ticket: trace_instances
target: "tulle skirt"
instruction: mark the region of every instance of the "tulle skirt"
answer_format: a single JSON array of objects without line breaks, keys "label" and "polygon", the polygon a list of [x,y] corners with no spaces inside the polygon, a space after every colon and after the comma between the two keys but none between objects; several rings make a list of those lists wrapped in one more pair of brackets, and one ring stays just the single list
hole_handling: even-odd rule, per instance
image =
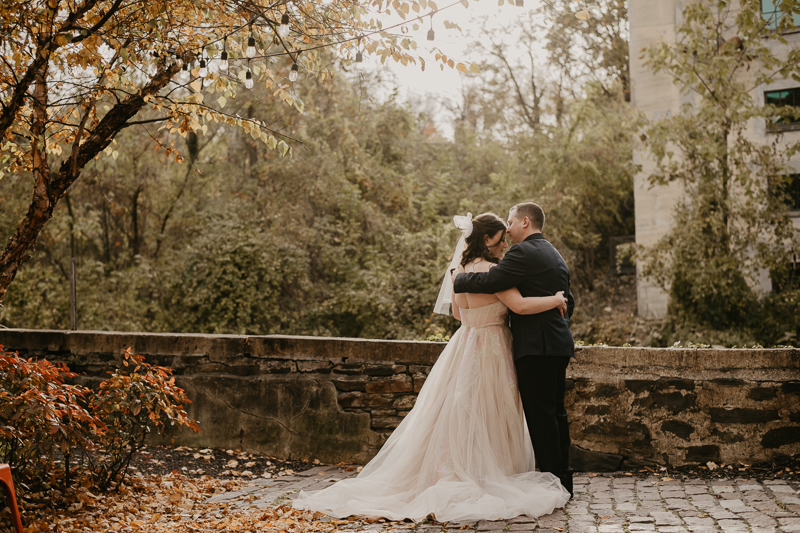
[{"label": "tulle skirt", "polygon": [[534,471],[534,455],[517,388],[512,354],[510,330],[505,326],[496,324],[483,327],[460,327],[439,357],[421,391],[414,407],[376,455],[357,477],[340,481],[324,490],[300,493],[293,503],[295,508],[317,511],[339,518],[355,515],[377,518],[422,520],[432,513],[437,521],[491,520],[511,518],[519,515],[540,516],[566,504],[570,496],[553,474]]}]

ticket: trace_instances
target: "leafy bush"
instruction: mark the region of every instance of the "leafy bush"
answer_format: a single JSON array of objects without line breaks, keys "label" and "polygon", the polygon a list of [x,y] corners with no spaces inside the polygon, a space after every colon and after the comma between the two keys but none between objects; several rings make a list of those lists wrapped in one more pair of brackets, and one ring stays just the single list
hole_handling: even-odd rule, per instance
[{"label": "leafy bush", "polygon": [[145,363],[143,356],[131,354],[129,347],[123,354],[123,367],[128,368],[132,363],[136,367],[129,373],[119,370],[111,374],[111,378],[101,383],[98,392],[91,397],[90,407],[93,414],[103,420],[104,424],[96,439],[103,453],[92,459],[91,471],[96,485],[104,490],[112,485],[121,483],[131,459],[143,447],[147,434],[154,430],[161,434],[166,427],[165,422],[187,426],[198,432],[199,427],[182,408],[182,404],[191,403],[181,388],[177,387],[171,369]]},{"label": "leafy bush", "polygon": [[65,384],[65,380],[77,376],[64,365],[43,361],[26,360],[15,353],[5,352],[0,344],[0,462],[11,465],[17,483],[26,488],[41,484],[50,478],[55,472],[53,457],[58,450],[67,458],[74,447],[85,449],[91,446],[91,439],[98,429],[98,419],[83,407],[91,391],[81,386]]},{"label": "leafy bush", "polygon": [[[131,354],[129,348],[123,355],[123,367],[135,366],[132,372],[116,371],[94,391],[86,387],[64,383],[77,376],[66,365],[39,360],[21,358],[18,353],[6,352],[0,344],[0,461],[11,466],[16,482],[24,492],[69,485],[72,472],[77,473],[83,483],[91,483],[104,491],[121,483],[133,455],[141,449],[147,434],[154,430],[163,434],[167,422],[199,430],[197,422],[189,418],[183,407],[189,400],[175,382],[171,369],[146,364],[141,356]],[[59,466],[57,459],[64,457],[64,467]],[[70,460],[78,454],[80,458],[75,464]]]}]

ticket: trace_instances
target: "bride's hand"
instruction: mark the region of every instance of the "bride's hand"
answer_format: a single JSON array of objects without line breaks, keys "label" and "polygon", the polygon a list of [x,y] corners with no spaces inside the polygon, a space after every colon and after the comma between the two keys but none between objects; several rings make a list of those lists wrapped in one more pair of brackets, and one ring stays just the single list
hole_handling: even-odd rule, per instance
[{"label": "bride's hand", "polygon": [[562,317],[565,317],[567,312],[567,306],[568,300],[564,296],[564,291],[558,291],[555,296],[559,302],[557,308],[560,312]]}]

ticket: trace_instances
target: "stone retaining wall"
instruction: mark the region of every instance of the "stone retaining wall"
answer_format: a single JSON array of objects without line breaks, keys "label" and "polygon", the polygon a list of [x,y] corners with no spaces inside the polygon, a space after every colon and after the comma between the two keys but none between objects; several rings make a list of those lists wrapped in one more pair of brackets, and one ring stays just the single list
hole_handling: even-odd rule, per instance
[{"label": "stone retaining wall", "polygon": [[[0,343],[28,357],[42,357],[65,362],[88,383],[97,382],[115,368],[125,347],[145,356],[149,362],[174,368],[178,382],[195,402],[187,409],[203,428],[202,433],[178,432],[171,437],[183,445],[249,449],[283,457],[364,463],[370,459],[410,409],[445,343],[303,337],[0,330]],[[708,461],[751,464],[779,459],[800,453],[800,350],[723,350],[619,348],[583,348],[569,368],[567,402],[570,413],[574,466],[579,469],[610,470],[624,465],[704,463]]]}]

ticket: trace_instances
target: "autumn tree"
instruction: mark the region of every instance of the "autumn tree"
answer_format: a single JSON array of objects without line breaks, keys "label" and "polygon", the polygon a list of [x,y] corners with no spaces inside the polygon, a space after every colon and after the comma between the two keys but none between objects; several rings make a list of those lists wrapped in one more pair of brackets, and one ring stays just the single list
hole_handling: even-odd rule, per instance
[{"label": "autumn tree", "polygon": [[[404,24],[437,11],[438,5],[428,0],[373,0],[365,4],[349,0],[169,0],[7,0],[0,7],[0,138],[2,149],[0,175],[31,175],[33,187],[29,207],[0,257],[0,303],[20,267],[30,259],[38,235],[88,163],[101,154],[115,155],[114,139],[120,131],[131,126],[149,124],[182,136],[205,133],[212,124],[222,123],[237,126],[257,140],[285,155],[290,149],[291,138],[256,117],[227,114],[224,107],[242,89],[257,83],[269,89],[272,98],[302,110],[303,104],[291,87],[299,74],[324,79],[330,74],[321,58],[324,47],[353,59],[357,53],[372,53],[407,64],[416,62],[415,43],[400,31]],[[179,160],[173,139],[163,142],[153,137],[153,146]],[[395,14],[409,22],[383,28],[380,16]]]}]

